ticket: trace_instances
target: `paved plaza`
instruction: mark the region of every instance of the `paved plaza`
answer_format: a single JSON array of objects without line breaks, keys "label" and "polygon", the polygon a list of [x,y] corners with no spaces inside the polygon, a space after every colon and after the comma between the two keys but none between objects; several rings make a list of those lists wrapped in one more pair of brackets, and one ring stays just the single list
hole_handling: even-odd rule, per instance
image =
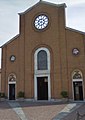
[{"label": "paved plaza", "polygon": [[[0,120],[75,120],[76,116],[76,112],[79,111],[80,114],[84,114],[85,112],[85,103],[79,103],[81,102],[75,103],[67,103],[51,102],[40,102],[20,101],[21,102],[17,101],[0,101]],[[82,120],[85,120],[85,118],[82,118]]]}]

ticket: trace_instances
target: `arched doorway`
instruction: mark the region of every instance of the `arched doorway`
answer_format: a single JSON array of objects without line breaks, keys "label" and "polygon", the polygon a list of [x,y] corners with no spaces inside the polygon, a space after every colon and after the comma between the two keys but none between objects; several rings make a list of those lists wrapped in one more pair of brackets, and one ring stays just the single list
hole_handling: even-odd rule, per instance
[{"label": "arched doorway", "polygon": [[15,100],[15,95],[16,97],[15,93],[16,94],[15,90],[16,86],[16,75],[12,73],[11,73],[8,78],[8,99],[11,100]]},{"label": "arched doorway", "polygon": [[72,74],[73,88],[73,96],[74,100],[83,100],[83,79],[82,72],[79,70],[75,70]]},{"label": "arched doorway", "polygon": [[50,85],[50,53],[48,49],[43,47],[41,48],[40,48],[35,51],[34,58],[34,96],[35,100],[50,100],[51,96]]}]

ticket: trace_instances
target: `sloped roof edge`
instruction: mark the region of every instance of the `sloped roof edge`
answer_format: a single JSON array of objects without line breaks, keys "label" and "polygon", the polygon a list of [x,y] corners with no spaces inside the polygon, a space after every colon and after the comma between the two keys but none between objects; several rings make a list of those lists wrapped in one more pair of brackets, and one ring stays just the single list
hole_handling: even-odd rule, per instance
[{"label": "sloped roof edge", "polygon": [[13,41],[17,38],[18,38],[20,34],[18,34],[15,36],[7,42],[1,46],[0,47],[1,48],[2,48],[7,45]]},{"label": "sloped roof edge", "polygon": [[[15,36],[7,42],[1,46],[0,47],[1,48],[2,48],[10,43],[20,36],[20,34],[18,34]],[[80,31],[69,27],[65,27],[65,29],[75,32],[85,35],[85,32]]]},{"label": "sloped roof edge", "polygon": [[[57,7],[61,7],[62,6],[66,7],[66,4],[65,3],[61,4],[57,4],[45,1],[40,1],[34,5],[31,7],[30,7],[25,11],[21,13],[17,13],[21,15],[27,13],[28,12],[39,4],[42,3],[40,4],[45,4]],[[20,34],[19,34],[15,36],[7,42],[1,46],[0,47],[1,48],[2,48],[13,41],[14,39],[15,41],[15,38],[19,37]]]},{"label": "sloped roof edge", "polygon": [[66,29],[71,31],[79,33],[85,35],[85,32],[79,31],[79,30],[68,27],[65,27]]},{"label": "sloped roof edge", "polygon": [[39,2],[28,8],[26,11],[19,13],[17,14],[21,15],[25,14],[31,10],[35,7],[40,4],[45,4],[57,7],[62,7],[62,6],[66,7],[66,4],[65,3],[59,4],[57,4],[45,1],[39,1]]}]

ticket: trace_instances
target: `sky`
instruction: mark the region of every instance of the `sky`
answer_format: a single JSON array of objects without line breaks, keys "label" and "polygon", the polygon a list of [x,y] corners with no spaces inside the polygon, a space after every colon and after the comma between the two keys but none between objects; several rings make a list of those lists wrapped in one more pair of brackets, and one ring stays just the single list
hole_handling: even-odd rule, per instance
[{"label": "sky", "polygon": [[[8,41],[12,38],[19,33],[19,17],[18,13],[24,12],[24,11],[38,2],[40,0],[0,0],[0,46],[7,42]],[[43,0],[45,1],[57,4],[66,3],[67,6],[66,11],[66,26],[80,31],[85,32],[85,0]],[[1,51],[0,54],[1,56]],[[1,62],[1,57],[0,60]]]}]

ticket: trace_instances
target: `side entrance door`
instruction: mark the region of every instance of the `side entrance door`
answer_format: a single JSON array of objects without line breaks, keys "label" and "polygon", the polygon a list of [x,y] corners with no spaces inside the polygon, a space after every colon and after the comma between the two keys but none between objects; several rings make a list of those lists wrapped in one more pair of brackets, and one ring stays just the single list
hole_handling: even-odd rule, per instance
[{"label": "side entrance door", "polygon": [[15,100],[15,84],[9,84],[9,100]]},{"label": "side entrance door", "polygon": [[48,100],[48,77],[37,77],[37,99],[40,100]]},{"label": "side entrance door", "polygon": [[74,94],[74,100],[83,100],[83,90],[82,81],[75,81],[77,82],[73,82]]}]

